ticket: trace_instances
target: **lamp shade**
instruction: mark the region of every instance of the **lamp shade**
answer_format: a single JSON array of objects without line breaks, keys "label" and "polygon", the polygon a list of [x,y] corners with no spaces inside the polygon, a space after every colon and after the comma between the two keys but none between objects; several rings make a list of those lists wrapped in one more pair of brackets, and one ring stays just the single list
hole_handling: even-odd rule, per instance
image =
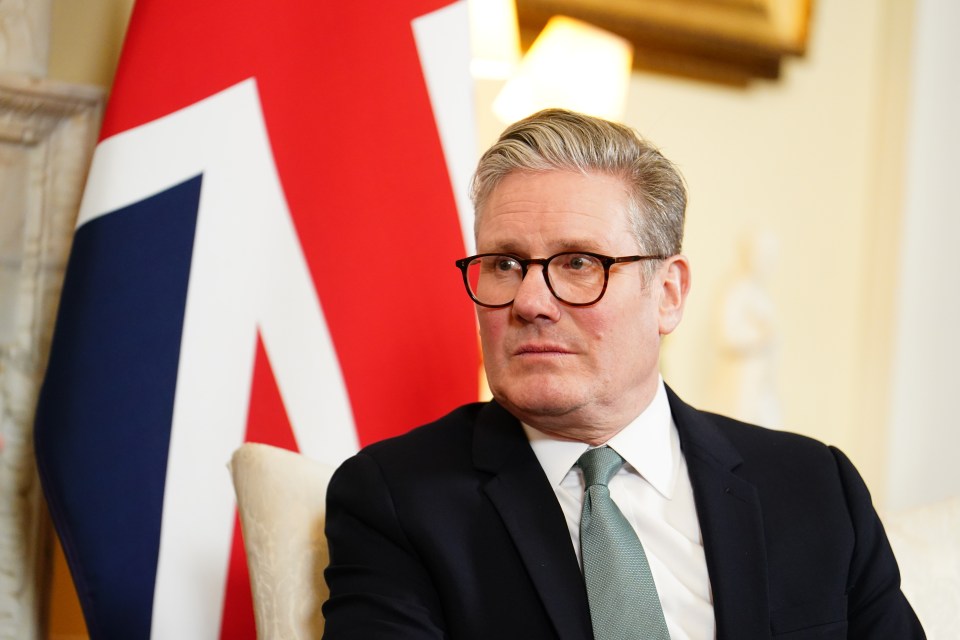
[{"label": "lamp shade", "polygon": [[556,16],[551,19],[523,58],[516,72],[505,85],[493,103],[493,109],[498,118],[507,123],[512,122],[544,108],[560,107],[612,120],[619,120],[623,118],[632,63],[633,47],[627,40],[590,24],[564,16]]}]

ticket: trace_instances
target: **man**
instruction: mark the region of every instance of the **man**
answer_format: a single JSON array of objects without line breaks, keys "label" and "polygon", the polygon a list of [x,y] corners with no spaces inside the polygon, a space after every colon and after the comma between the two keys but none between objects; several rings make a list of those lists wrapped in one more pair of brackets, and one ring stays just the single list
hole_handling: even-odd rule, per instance
[{"label": "man", "polygon": [[340,467],[329,486],[327,532],[332,557],[327,571],[326,638],[575,639],[603,638],[750,639],[771,637],[905,639],[925,637],[900,589],[898,568],[862,480],[843,453],[801,436],[765,430],[689,408],[664,385],[658,369],[660,340],[679,325],[690,284],[690,266],[680,253],[686,196],[682,180],[670,162],[626,127],[565,111],[548,109],[510,127],[480,161],[473,185],[478,255],[457,262],[476,307],[486,372],[494,401],[466,406],[406,435],[368,447]]}]

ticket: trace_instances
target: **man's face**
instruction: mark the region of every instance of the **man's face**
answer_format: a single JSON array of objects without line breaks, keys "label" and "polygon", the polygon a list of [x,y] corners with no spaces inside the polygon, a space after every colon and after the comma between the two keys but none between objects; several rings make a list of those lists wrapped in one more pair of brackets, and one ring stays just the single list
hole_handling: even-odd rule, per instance
[{"label": "man's face", "polygon": [[[588,441],[598,434],[612,435],[645,409],[657,387],[660,337],[678,324],[688,283],[685,258],[677,257],[666,261],[644,287],[642,262],[613,265],[606,292],[600,301],[588,307],[572,307],[556,299],[547,288],[539,265],[531,265],[512,305],[497,309],[477,307],[486,374],[494,397],[517,417],[534,427],[558,435]],[[503,252],[526,258],[545,258],[562,251],[581,250],[618,257],[641,253],[629,228],[627,188],[620,179],[602,174],[583,174],[567,171],[518,172],[508,175],[492,193],[484,206],[477,231],[478,253]]]}]

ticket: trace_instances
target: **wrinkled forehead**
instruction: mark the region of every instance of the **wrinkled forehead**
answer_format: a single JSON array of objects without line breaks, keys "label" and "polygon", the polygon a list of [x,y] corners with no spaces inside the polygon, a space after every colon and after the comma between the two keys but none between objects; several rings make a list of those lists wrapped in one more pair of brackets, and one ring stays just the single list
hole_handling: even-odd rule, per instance
[{"label": "wrinkled forehead", "polygon": [[534,246],[541,250],[561,251],[572,250],[607,251],[615,246],[626,250],[634,245],[631,231],[630,198],[622,179],[604,174],[588,174],[572,171],[550,171],[546,172],[516,172],[504,178],[482,205],[475,227],[478,247],[485,251],[505,251],[509,249]]},{"label": "wrinkled forehead", "polygon": [[[474,218],[475,232],[493,202],[500,201],[507,192],[515,192],[521,188],[542,200],[547,200],[552,193],[535,192],[538,184],[546,184],[552,192],[559,184],[561,193],[558,198],[565,194],[570,195],[569,190],[562,188],[570,184],[574,190],[580,190],[585,186],[592,187],[601,185],[606,197],[612,197],[632,204],[633,195],[632,190],[626,179],[618,175],[596,171],[585,172],[575,168],[557,168],[544,170],[515,169],[503,175],[484,194],[478,194],[481,198],[475,203]],[[592,192],[598,191],[598,188],[588,188]]]}]

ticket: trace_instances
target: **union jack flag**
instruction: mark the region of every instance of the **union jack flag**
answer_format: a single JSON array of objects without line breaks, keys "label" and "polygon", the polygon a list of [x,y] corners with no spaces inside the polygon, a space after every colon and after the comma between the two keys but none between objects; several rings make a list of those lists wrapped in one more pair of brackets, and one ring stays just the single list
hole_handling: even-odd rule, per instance
[{"label": "union jack flag", "polygon": [[93,638],[253,638],[255,625],[226,461],[244,440],[274,443],[335,464],[365,444],[426,422],[477,396],[478,357],[474,319],[452,264],[470,248],[472,223],[465,196],[474,153],[466,3],[447,0],[355,0],[137,0],[80,211],[36,423],[36,446],[41,478]]}]

